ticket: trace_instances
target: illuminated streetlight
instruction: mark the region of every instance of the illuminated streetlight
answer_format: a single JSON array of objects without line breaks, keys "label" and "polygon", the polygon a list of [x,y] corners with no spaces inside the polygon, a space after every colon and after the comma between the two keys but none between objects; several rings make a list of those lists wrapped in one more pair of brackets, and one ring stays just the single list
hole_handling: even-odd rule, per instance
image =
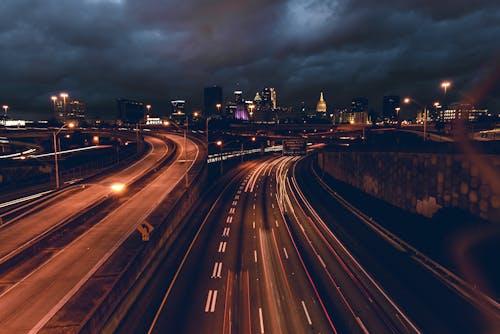
[{"label": "illuminated streetlight", "polygon": [[221,103],[217,103],[216,106],[218,112],[219,114],[222,106]]},{"label": "illuminated streetlight", "polygon": [[56,97],[58,96],[51,96],[51,99],[53,103],[53,111],[56,112],[56,102],[58,98]]},{"label": "illuminated streetlight", "polygon": [[64,117],[66,117],[67,105],[66,100],[69,96],[68,94],[63,92],[64,93],[60,93],[60,97],[63,98],[63,105]]},{"label": "illuminated streetlight", "polygon": [[445,81],[441,83],[441,86],[444,90],[445,95],[446,95],[448,87],[449,88],[451,84],[449,81]]},{"label": "illuminated streetlight", "polygon": [[[424,141],[428,140],[427,139],[427,107],[425,106],[423,106],[423,122]],[[415,100],[416,99],[406,97],[404,100],[404,103],[408,104],[411,102],[412,102],[416,104],[420,107],[422,107],[422,105]]]},{"label": "illuminated streetlight", "polygon": [[150,116],[150,112],[151,106],[149,103],[147,106],[146,104],[147,113],[146,118],[149,118]]},{"label": "illuminated streetlight", "polygon": [[2,107],[4,111],[4,114],[7,115],[7,113],[9,106],[7,105],[3,105]]},{"label": "illuminated streetlight", "polygon": [[71,122],[69,123],[64,123],[58,130],[53,132],[53,137],[54,155],[55,169],[56,187],[57,190],[60,186],[59,173],[58,159],[57,140],[57,135],[66,127],[70,128],[74,128],[75,124]]},{"label": "illuminated streetlight", "polygon": [[223,142],[220,140],[219,139],[216,143],[217,147],[218,145],[220,149],[220,174],[224,173],[223,172],[223,168],[222,155],[222,146]]}]

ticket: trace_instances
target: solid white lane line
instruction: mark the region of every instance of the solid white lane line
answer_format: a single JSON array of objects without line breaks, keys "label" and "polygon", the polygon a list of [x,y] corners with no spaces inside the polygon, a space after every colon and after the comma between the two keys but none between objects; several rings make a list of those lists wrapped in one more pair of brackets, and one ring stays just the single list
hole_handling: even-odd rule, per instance
[{"label": "solid white lane line", "polygon": [[209,312],[210,308],[211,301],[213,292],[213,290],[209,290],[208,293],[208,294],[205,307],[205,312]]},{"label": "solid white lane line", "polygon": [[257,263],[257,252],[258,251],[254,250],[254,262]]},{"label": "solid white lane line", "polygon": [[262,334],[264,333],[264,325],[262,312],[262,308],[259,307],[259,311],[260,327],[261,331],[259,332]]},{"label": "solid white lane line", "polygon": [[286,259],[288,259],[288,255],[286,249],[287,248],[283,248]]},{"label": "solid white lane line", "polygon": [[307,309],[304,301],[302,301],[302,305],[306,316],[308,321],[309,325],[312,325],[312,322]]},{"label": "solid white lane line", "polygon": [[214,313],[213,312],[215,311],[215,307],[217,298],[218,291],[216,290],[214,290],[212,301],[210,309],[210,312]]}]

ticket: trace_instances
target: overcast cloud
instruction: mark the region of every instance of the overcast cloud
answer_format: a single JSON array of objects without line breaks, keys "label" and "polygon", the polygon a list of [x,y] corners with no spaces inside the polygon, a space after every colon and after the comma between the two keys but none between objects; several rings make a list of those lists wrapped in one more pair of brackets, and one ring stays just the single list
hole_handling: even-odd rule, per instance
[{"label": "overcast cloud", "polygon": [[238,87],[249,99],[264,86],[276,87],[280,105],[296,105],[303,101],[313,106],[323,90],[329,107],[347,105],[352,97],[367,96],[372,107],[379,109],[383,94],[411,95],[425,103],[441,98],[440,81],[446,79],[453,82],[448,98],[457,100],[467,98],[496,111],[500,110],[499,91],[499,64],[500,8],[497,1],[476,0],[436,1],[417,0],[401,1],[380,0],[376,1],[360,0],[222,1],[96,0],[1,0],[0,45],[0,103],[9,105],[14,117],[26,114],[48,118],[51,94],[65,91],[87,102],[90,114],[108,117],[115,112],[114,100],[118,97],[136,98],[152,103],[155,110],[167,111],[169,99],[188,99],[192,108],[201,108],[203,87],[216,84],[223,87],[226,99]]}]

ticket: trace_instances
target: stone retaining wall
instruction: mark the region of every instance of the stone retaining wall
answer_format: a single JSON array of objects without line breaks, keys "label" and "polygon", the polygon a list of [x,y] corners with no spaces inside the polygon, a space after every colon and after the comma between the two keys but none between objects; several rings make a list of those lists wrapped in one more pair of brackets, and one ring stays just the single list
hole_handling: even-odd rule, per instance
[{"label": "stone retaining wall", "polygon": [[[318,153],[318,166],[332,177],[356,187],[373,196],[386,201],[398,207],[430,217],[435,215],[441,208],[457,208],[474,216],[494,222],[500,222],[500,189],[493,189],[491,179],[481,174],[480,170],[476,164],[464,155],[458,154],[426,153],[363,152],[325,152]],[[493,170],[497,172],[494,177],[498,178],[500,174],[500,156],[496,155],[480,156],[490,164]]]}]

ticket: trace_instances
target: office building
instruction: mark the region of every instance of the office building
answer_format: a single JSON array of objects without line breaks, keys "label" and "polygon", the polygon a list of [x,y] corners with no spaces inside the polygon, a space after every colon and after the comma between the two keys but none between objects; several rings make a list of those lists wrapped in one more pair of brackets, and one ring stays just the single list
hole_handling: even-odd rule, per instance
[{"label": "office building", "polygon": [[351,115],[349,115],[349,123],[352,124],[367,124],[369,123],[368,112],[368,99],[366,98],[353,98],[351,102]]},{"label": "office building", "polygon": [[186,101],[184,100],[172,100],[171,103],[172,109],[171,116],[172,118],[183,119],[185,116],[186,115],[185,108]]},{"label": "office building", "polygon": [[81,100],[67,96],[57,98],[53,100],[54,113],[57,120],[62,123],[72,121],[77,123],[84,121],[85,117],[86,108],[85,103]]},{"label": "office building", "polygon": [[120,98],[116,100],[117,104],[118,118],[122,124],[134,124],[138,123],[144,119],[146,112],[146,108],[144,102],[128,99]]},{"label": "office building", "polygon": [[438,117],[440,121],[446,122],[450,122],[461,119],[465,120],[469,122],[476,122],[487,117],[488,113],[488,109],[476,109],[473,105],[464,103],[454,103],[445,108],[440,108]]}]

